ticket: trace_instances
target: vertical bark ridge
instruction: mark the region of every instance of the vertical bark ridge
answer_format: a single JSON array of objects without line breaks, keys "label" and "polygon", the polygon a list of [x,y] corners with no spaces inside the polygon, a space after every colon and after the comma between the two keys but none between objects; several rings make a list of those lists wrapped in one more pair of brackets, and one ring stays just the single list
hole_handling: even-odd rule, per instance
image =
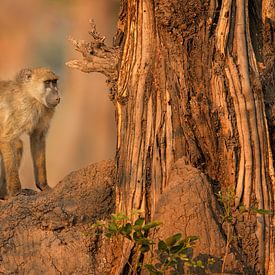
[{"label": "vertical bark ridge", "polygon": [[[229,90],[233,99],[234,107],[236,115],[240,147],[240,160],[238,170],[238,178],[236,186],[236,207],[241,201],[248,209],[253,203],[254,195],[259,208],[272,209],[270,194],[271,190],[269,186],[270,182],[274,187],[273,180],[273,165],[271,165],[269,136],[263,103],[263,97],[259,77],[256,60],[250,37],[248,17],[248,2],[245,0],[236,0],[236,7],[233,7],[234,3],[229,0],[223,3],[220,17],[216,33],[217,33],[216,46],[221,55],[225,55],[225,60],[227,64],[225,71],[229,85]],[[259,269],[261,272],[268,271],[269,267],[270,241],[270,217],[257,214],[257,227],[256,234],[259,242],[258,251],[258,255],[260,260]],[[230,14],[234,8],[235,12],[236,10],[234,31],[232,45],[228,44],[228,39],[230,27]],[[268,157],[264,158],[262,153],[268,151]],[[266,175],[271,175],[267,180]],[[253,82],[251,75],[255,78]]]},{"label": "vertical bark ridge", "polygon": [[[118,83],[118,102],[119,106],[118,121],[127,120],[125,127],[119,126],[118,131],[126,131],[126,135],[118,134],[119,138],[118,145],[119,157],[124,158],[123,162],[123,167],[119,167],[118,175],[120,175],[119,181],[120,183],[118,190],[118,209],[129,214],[129,210],[134,209],[141,209],[145,210],[145,201],[146,180],[149,176],[144,173],[148,167],[146,163],[146,157],[150,152],[152,121],[147,112],[151,110],[147,100],[151,98],[150,91],[145,88],[152,85],[147,81],[152,82],[152,69],[155,53],[154,49],[156,41],[154,26],[155,27],[152,4],[153,5],[152,1],[142,1],[128,1],[128,13],[127,26],[128,30],[125,42],[126,47],[123,52],[120,72]],[[127,104],[122,105],[119,101],[119,97],[127,98]],[[129,170],[129,175],[124,173]],[[147,99],[144,105],[144,98]],[[147,155],[142,153],[147,151]]]}]

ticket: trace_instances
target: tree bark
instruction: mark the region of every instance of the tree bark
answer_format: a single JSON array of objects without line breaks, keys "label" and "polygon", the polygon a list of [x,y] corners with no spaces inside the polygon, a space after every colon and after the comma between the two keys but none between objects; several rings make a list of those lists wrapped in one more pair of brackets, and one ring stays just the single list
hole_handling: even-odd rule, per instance
[{"label": "tree bark", "polygon": [[[274,210],[274,171],[269,129],[266,117],[263,86],[265,81],[260,76],[264,45],[265,34],[261,32],[261,26],[271,17],[271,3],[264,2],[260,11],[260,1],[228,0],[218,2],[163,0],[142,0],[122,2],[121,21],[119,25],[124,35],[118,81],[117,93],[115,99],[118,130],[117,159],[118,168],[116,210],[130,213],[131,209],[141,209],[145,211],[147,219],[150,220],[161,194],[166,192],[171,165],[181,157],[186,157],[187,162],[198,168],[223,190],[228,186],[235,186],[235,206],[242,204],[248,209],[257,203],[259,209]],[[256,233],[258,242],[255,268],[256,272],[268,274],[274,271],[274,245],[272,241],[272,227],[274,221],[270,215],[257,214]],[[242,244],[242,248],[247,255],[248,262],[254,262],[256,257],[249,252],[250,248]],[[274,23],[269,24],[272,33]],[[260,17],[261,11],[264,16],[264,21]],[[258,20],[253,22],[254,15]]]}]

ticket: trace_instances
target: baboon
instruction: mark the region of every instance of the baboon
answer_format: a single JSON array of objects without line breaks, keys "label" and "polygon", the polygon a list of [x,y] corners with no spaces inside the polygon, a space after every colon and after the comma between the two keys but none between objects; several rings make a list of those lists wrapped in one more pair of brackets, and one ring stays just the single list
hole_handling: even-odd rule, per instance
[{"label": "baboon", "polygon": [[41,67],[30,69],[22,69],[13,81],[0,81],[0,155],[2,159],[0,182],[0,193],[1,197],[7,196],[15,196],[21,192],[21,185],[18,172],[21,160],[23,149],[23,145],[20,136],[24,133],[29,134],[34,171],[35,183],[38,189],[43,190],[50,189],[47,182],[46,171],[46,162],[45,155],[46,135],[49,128],[51,119],[53,116],[55,108],[60,101],[60,97],[57,85],[58,77],[48,68]]}]

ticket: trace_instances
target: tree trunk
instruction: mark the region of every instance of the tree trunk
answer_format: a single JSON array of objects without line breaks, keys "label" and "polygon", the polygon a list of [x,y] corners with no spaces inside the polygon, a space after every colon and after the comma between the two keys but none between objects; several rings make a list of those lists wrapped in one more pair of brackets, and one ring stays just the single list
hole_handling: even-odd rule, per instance
[{"label": "tree trunk", "polygon": [[[124,33],[117,91],[115,98],[118,130],[117,159],[118,168],[116,205],[118,211],[130,213],[131,209],[141,209],[145,211],[147,219],[150,220],[155,211],[156,203],[169,185],[168,177],[171,165],[184,156],[187,163],[197,167],[207,175],[211,182],[223,190],[228,186],[235,186],[235,206],[242,204],[248,209],[257,203],[259,209],[274,210],[274,171],[270,137],[264,102],[274,88],[261,75],[266,74],[261,66],[270,65],[270,74],[274,75],[273,58],[268,55],[274,53],[273,40],[274,15],[271,11],[275,3],[258,1],[236,0],[213,1],[142,0],[138,1],[122,1],[122,10],[119,25],[120,31]],[[257,214],[256,235],[258,242],[255,268],[256,272],[268,274],[275,270],[274,261],[274,245],[272,241],[272,216]],[[247,255],[247,262],[255,262],[255,258],[250,247],[242,243],[242,248]],[[269,44],[270,48],[268,54],[264,49]]]}]

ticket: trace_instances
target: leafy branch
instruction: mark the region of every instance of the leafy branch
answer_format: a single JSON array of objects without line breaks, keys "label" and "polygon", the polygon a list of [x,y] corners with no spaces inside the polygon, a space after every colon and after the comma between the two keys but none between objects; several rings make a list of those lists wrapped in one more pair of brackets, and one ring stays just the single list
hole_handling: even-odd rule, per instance
[{"label": "leafy branch", "polygon": [[[117,240],[126,239],[132,242],[138,254],[142,256],[138,259],[148,259],[149,262],[145,263],[139,262],[136,266],[132,266],[131,263],[127,262],[134,275],[143,269],[146,270],[151,274],[158,275],[165,274],[170,271],[177,272],[182,264],[182,262],[187,270],[191,267],[204,269],[205,268],[201,260],[195,261],[192,257],[192,250],[196,242],[199,238],[196,236],[189,236],[183,239],[181,233],[175,234],[163,240],[158,238],[157,244],[150,236],[149,231],[158,228],[162,223],[159,221],[153,221],[146,223],[144,217],[139,216],[136,220],[132,221],[123,213],[119,213],[115,214],[112,214],[110,220],[98,221],[91,226],[96,229],[96,233],[110,239]],[[213,261],[208,263],[212,264],[215,262]],[[146,258],[145,255],[151,255]],[[122,256],[125,257],[121,251]]]},{"label": "leafy branch", "polygon": [[218,200],[221,204],[223,208],[224,212],[221,216],[222,222],[226,227],[225,231],[227,239],[226,240],[226,245],[225,254],[223,258],[222,273],[225,273],[225,268],[226,260],[230,250],[230,246],[233,240],[234,230],[234,226],[238,221],[237,219],[238,213],[241,214],[248,213],[249,215],[253,214],[268,215],[272,215],[274,211],[259,208],[257,203],[252,204],[249,208],[246,208],[241,202],[236,209],[235,204],[236,194],[232,188],[229,188],[223,192],[219,191],[216,195]]}]

